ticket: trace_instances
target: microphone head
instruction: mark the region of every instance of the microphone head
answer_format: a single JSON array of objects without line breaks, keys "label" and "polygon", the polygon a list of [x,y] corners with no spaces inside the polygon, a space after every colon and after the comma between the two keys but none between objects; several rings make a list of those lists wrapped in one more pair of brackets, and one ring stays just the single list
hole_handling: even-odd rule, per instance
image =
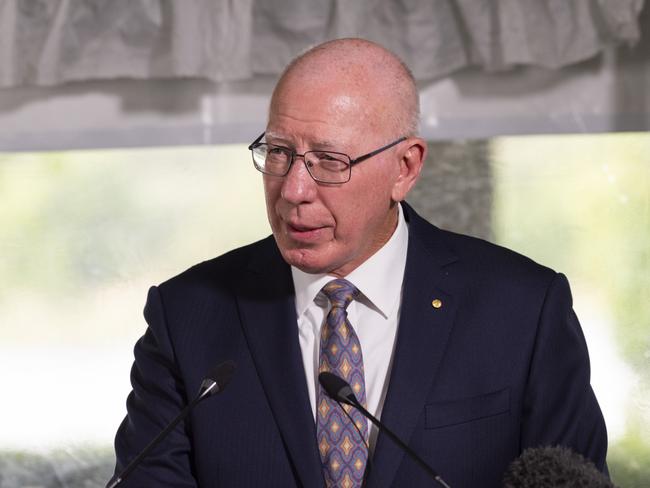
[{"label": "microphone head", "polygon": [[230,381],[234,373],[237,364],[231,360],[227,360],[214,367],[203,381],[200,390],[201,394],[208,392],[208,395],[212,395],[221,392],[227,385]]},{"label": "microphone head", "polygon": [[354,406],[358,405],[358,401],[350,385],[344,380],[338,376],[330,372],[323,372],[319,374],[319,382],[328,395],[334,400]]},{"label": "microphone head", "polygon": [[521,455],[510,464],[503,478],[503,488],[615,488],[614,484],[603,474],[599,471],[593,463],[567,447],[558,446],[556,447],[542,447],[526,449]]}]

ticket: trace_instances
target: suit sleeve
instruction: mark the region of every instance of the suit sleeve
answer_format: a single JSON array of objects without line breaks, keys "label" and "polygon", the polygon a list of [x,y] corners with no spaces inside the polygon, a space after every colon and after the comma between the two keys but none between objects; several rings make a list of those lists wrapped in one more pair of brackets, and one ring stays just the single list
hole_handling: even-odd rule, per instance
[{"label": "suit sleeve", "polygon": [[[176,366],[173,346],[169,336],[163,304],[158,288],[152,287],[149,292],[144,312],[148,327],[144,335],[136,344],[134,350],[135,360],[131,372],[132,391],[127,400],[127,415],[118,430],[115,441],[116,461],[116,474],[120,473],[126,466],[188,403],[188,397]],[[191,447],[187,425],[182,421],[142,462],[120,486],[129,487],[145,487],[160,486],[186,488],[197,486],[192,470]]]},{"label": "suit sleeve", "polygon": [[607,434],[602,414],[590,384],[590,367],[587,347],[582,330],[572,307],[572,299],[568,281],[559,273],[550,284],[540,315],[524,403],[522,431],[522,448],[546,445],[562,445],[567,446],[593,461],[599,470],[606,471]]}]

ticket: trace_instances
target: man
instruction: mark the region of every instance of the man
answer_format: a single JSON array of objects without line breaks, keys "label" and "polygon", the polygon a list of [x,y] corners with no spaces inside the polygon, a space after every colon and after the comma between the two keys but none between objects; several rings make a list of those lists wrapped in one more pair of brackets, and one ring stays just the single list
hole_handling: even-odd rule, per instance
[{"label": "man", "polygon": [[317,372],[329,370],[348,380],[359,400],[401,437],[453,487],[497,487],[508,464],[527,446],[562,444],[592,459],[600,469],[605,469],[606,430],[589,382],[589,363],[583,335],[572,309],[567,279],[519,255],[482,241],[442,231],[425,222],[403,201],[417,179],[426,154],[426,143],[417,137],[418,99],[413,77],[399,59],[376,44],[357,39],[330,41],[303,54],[286,69],[273,93],[266,132],[251,145],[255,166],[262,171],[272,237],[199,265],[150,290],[145,313],[150,328],[136,346],[128,415],[116,436],[117,472],[190,401],[211,366],[230,358],[237,363],[236,375],[223,393],[202,403],[131,476],[126,486],[276,487],[359,486],[433,486],[428,476],[389,439],[363,421],[354,409],[345,412],[318,387]]}]

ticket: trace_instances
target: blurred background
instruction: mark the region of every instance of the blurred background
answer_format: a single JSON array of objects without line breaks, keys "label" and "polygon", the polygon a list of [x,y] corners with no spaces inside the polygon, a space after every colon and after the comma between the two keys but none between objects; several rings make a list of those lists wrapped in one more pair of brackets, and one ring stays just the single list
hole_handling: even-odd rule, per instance
[{"label": "blurred background", "polygon": [[268,235],[261,180],[245,148],[265,127],[268,99],[275,80],[286,62],[308,46],[336,37],[359,36],[378,41],[405,58],[419,82],[422,107],[421,130],[431,149],[423,176],[408,201],[435,225],[500,243],[568,275],[577,311],[586,336],[592,363],[592,382],[605,416],[610,437],[608,461],[613,480],[621,487],[650,486],[650,132],[650,9],[641,0],[533,0],[509,3],[496,0],[376,1],[202,1],[0,0],[0,383],[5,387],[0,407],[0,488],[100,487],[113,469],[112,437],[125,414],[133,345],[147,326],[141,316],[147,289],[196,263]]}]

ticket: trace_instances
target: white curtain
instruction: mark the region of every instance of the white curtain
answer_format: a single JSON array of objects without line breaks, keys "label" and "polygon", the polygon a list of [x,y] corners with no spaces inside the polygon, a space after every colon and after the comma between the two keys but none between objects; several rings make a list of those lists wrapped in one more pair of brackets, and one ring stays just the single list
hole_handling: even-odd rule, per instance
[{"label": "white curtain", "polygon": [[292,57],[310,46],[331,38],[356,36],[378,41],[403,57],[419,80],[432,80],[468,66],[478,66],[489,71],[505,70],[520,65],[534,65],[549,68],[558,68],[593,57],[607,47],[619,43],[634,44],[640,36],[637,18],[643,6],[642,0],[248,0],[0,0],[0,87],[35,85],[53,85],[74,81],[121,78],[156,79],[193,77],[219,81],[245,80],[259,74],[277,75]]}]

